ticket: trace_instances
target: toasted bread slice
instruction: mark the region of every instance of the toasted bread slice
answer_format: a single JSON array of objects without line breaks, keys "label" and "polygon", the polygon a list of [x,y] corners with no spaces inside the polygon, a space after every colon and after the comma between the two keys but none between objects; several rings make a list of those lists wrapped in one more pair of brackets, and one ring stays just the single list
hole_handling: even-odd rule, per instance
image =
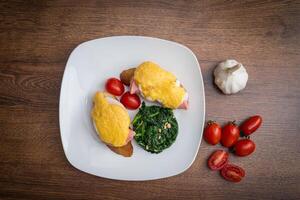
[{"label": "toasted bread slice", "polygon": [[131,157],[133,153],[133,147],[131,143],[131,141],[129,141],[125,146],[119,147],[115,147],[108,145],[106,146],[110,148],[109,149],[116,153],[125,157]]}]

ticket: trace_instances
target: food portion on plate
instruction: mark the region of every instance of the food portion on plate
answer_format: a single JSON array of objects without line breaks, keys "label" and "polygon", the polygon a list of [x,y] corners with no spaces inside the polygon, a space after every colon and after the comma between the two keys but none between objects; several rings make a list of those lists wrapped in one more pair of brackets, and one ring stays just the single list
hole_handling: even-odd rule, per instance
[{"label": "food portion on plate", "polygon": [[[175,75],[161,68],[158,64],[148,61],[139,65],[135,70],[132,75],[132,70],[128,73],[128,77],[132,76],[130,83],[130,93],[132,94],[139,93],[149,101],[156,101],[162,104],[164,107],[174,109],[188,109],[188,94],[186,90],[182,85],[177,79]],[[127,83],[128,79],[123,77]]]},{"label": "food portion on plate", "polygon": [[125,70],[120,73],[120,79],[126,86],[130,86],[130,82],[132,78],[134,75],[135,69],[137,68],[131,68],[126,70]]},{"label": "food portion on plate", "polygon": [[134,135],[134,131],[130,129],[130,118],[128,113],[125,107],[118,101],[116,97],[105,92],[96,92],[93,101],[94,105],[92,109],[91,115],[95,129],[98,134],[99,138],[113,151],[126,157],[132,156],[133,148],[131,142]]},{"label": "food portion on plate", "polygon": [[[153,62],[148,61],[142,63],[136,68],[127,69],[120,73],[120,80],[116,78],[110,78],[106,81],[105,88],[107,92],[96,92],[93,101],[94,105],[91,113],[94,126],[99,138],[113,151],[118,154],[129,157],[133,154],[133,147],[131,143],[133,137],[142,148],[151,153],[159,153],[168,148],[175,142],[178,132],[178,123],[173,113],[172,109],[188,109],[188,94],[186,90],[172,73],[165,70]],[[132,110],[138,109],[141,104],[139,94],[147,100],[159,102],[162,106],[146,106],[144,101],[132,123],[133,130],[129,128],[131,127],[130,118],[127,109]],[[130,86],[127,93],[125,85]]]},{"label": "food portion on plate", "polygon": [[146,106],[144,101],[141,107],[135,117],[132,123],[135,134],[134,138],[139,145],[144,149],[149,152],[154,153],[160,153],[165,149],[169,147],[175,142],[178,132],[178,124],[172,110],[168,108],[162,108],[164,107],[154,105],[150,106]]},{"label": "food portion on plate", "polygon": [[116,96],[120,96],[124,93],[125,89],[123,84],[119,79],[115,78],[109,78],[106,82],[105,87],[107,91],[111,94]]},{"label": "food portion on plate", "polygon": [[139,96],[135,94],[130,94],[130,92],[125,92],[120,99],[120,101],[126,108],[130,110],[134,110],[140,107],[141,102]]}]

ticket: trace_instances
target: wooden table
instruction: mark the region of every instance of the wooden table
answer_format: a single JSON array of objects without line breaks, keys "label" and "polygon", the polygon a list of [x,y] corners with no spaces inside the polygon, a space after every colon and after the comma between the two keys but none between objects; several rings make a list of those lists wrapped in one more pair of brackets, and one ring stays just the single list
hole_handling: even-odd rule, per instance
[{"label": "wooden table", "polygon": [[[0,6],[0,166],[0,199],[192,199],[300,199],[300,24],[300,1],[151,1],[109,1],[1,1]],[[80,42],[111,35],[141,35],[157,37],[182,43],[192,49],[200,62],[205,84],[206,100],[206,120],[213,119],[223,124],[230,120],[236,119],[240,121],[251,115],[258,114],[262,115],[264,120],[263,125],[252,137],[257,146],[255,153],[249,157],[241,158],[231,156],[231,162],[241,166],[246,170],[246,178],[238,184],[227,182],[206,167],[206,161],[210,153],[221,146],[210,146],[203,141],[194,164],[185,172],[177,176],[160,180],[141,182],[114,181],[86,174],[72,167],[66,159],[62,147],[58,119],[60,86],[66,62],[70,53]],[[234,58],[246,65],[249,75],[249,81],[245,90],[233,96],[226,96],[220,93],[213,84],[212,71],[217,63],[228,58]]]}]

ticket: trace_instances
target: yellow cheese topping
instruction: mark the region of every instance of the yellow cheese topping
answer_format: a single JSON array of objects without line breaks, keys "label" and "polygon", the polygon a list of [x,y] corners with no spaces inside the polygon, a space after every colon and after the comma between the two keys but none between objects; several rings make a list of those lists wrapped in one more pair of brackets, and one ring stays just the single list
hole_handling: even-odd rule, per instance
[{"label": "yellow cheese topping", "polygon": [[139,87],[141,87],[142,93],[146,98],[150,98],[154,101],[158,101],[166,107],[174,109],[176,108],[181,104],[186,92],[184,88],[180,86],[176,85],[176,77],[171,73],[163,69],[158,65],[152,62],[147,61],[143,63],[136,68],[134,75],[134,79]]},{"label": "yellow cheese topping", "polygon": [[120,105],[116,104],[112,104],[108,102],[107,98],[109,98],[106,93],[101,92],[97,92],[94,97],[94,106],[91,114],[94,122],[95,127],[101,140],[106,143],[116,147],[120,147],[125,145],[129,132],[130,118],[126,109]]}]

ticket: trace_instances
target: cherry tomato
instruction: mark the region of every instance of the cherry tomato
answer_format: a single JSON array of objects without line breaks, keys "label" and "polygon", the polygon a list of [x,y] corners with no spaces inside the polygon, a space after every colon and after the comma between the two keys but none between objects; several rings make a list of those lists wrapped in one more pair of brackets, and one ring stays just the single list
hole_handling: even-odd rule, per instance
[{"label": "cherry tomato", "polygon": [[204,139],[210,144],[214,145],[218,143],[219,143],[219,142],[221,138],[221,129],[220,125],[215,122],[211,121],[210,120],[207,124],[207,125],[204,131]]},{"label": "cherry tomato", "polygon": [[127,93],[124,93],[120,100],[120,101],[126,108],[131,109],[133,110],[138,108],[139,107],[140,107],[141,102],[139,96],[135,94],[130,94],[130,92],[125,92]]},{"label": "cherry tomato", "polygon": [[116,96],[119,96],[123,94],[125,89],[124,90],[124,86],[123,84],[119,79],[115,78],[111,78],[107,80],[105,87],[108,92]]},{"label": "cherry tomato", "polygon": [[239,156],[246,156],[254,152],[255,148],[255,143],[249,139],[241,139],[243,140],[239,140],[234,146],[235,154]]},{"label": "cherry tomato", "polygon": [[235,123],[234,122],[230,122],[222,128],[222,132],[221,141],[222,145],[226,147],[230,147],[234,145],[237,141],[240,135],[240,133],[239,129]]},{"label": "cherry tomato", "polygon": [[232,164],[227,164],[222,168],[221,173],[222,177],[227,180],[233,182],[240,182],[245,175],[245,171],[240,167]]},{"label": "cherry tomato", "polygon": [[254,132],[261,126],[262,122],[262,118],[259,116],[253,116],[251,117],[245,121],[243,123],[240,127],[240,130],[244,136],[246,136],[250,135]]},{"label": "cherry tomato", "polygon": [[229,154],[226,151],[222,150],[218,150],[214,152],[210,157],[208,161],[208,165],[210,169],[215,170],[219,170],[223,168],[228,162],[228,158]]}]

